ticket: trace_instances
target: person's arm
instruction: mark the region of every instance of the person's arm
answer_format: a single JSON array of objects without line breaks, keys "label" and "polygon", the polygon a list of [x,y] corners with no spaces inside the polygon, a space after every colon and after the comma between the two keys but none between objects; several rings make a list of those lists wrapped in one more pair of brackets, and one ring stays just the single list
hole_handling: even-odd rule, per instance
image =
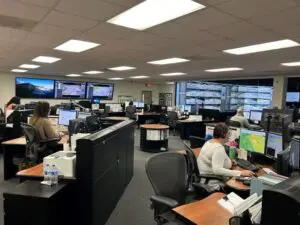
[{"label": "person's arm", "polygon": [[225,159],[229,156],[227,156],[223,147],[219,147],[215,149],[214,148],[214,153],[212,157],[212,169],[215,175],[226,176],[231,177],[240,176],[241,174],[241,172],[240,171],[228,169],[224,168],[224,163]]},{"label": "person's arm", "polygon": [[249,128],[250,126],[250,125],[247,119],[245,118],[244,117],[243,124],[244,128]]},{"label": "person's arm", "polygon": [[44,119],[43,129],[44,129],[45,134],[47,138],[47,139],[58,138],[59,138],[59,134],[55,132],[55,131],[52,126],[51,121],[48,119]]}]

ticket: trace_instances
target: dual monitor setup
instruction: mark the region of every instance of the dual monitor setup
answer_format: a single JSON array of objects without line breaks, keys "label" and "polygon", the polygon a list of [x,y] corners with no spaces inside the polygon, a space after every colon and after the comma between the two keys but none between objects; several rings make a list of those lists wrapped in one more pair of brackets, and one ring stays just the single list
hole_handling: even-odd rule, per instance
[{"label": "dual monitor setup", "polygon": [[74,81],[42,79],[22,77],[16,77],[15,84],[16,82],[16,96],[23,98],[30,98],[61,99],[88,99],[97,98],[107,100],[113,100],[114,83],[100,83],[94,82]]}]

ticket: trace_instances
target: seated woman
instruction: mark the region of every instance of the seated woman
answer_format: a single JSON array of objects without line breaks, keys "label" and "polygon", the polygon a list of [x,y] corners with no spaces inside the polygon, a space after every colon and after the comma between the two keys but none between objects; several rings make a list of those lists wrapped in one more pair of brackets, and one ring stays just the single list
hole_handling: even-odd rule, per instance
[{"label": "seated woman", "polygon": [[[225,151],[224,145],[227,141],[229,136],[229,129],[227,125],[223,124],[219,124],[214,128],[213,138],[207,141],[201,149],[200,155],[198,156],[197,161],[200,173],[207,174],[211,174],[221,176],[225,178],[228,177],[248,176],[252,176],[255,174],[251,171],[247,170],[240,171],[231,169],[233,164],[231,160],[227,155]],[[218,190],[222,189],[224,183],[218,180],[210,180],[208,184],[214,189]]]},{"label": "seated woman", "polygon": [[16,96],[13,97],[9,100],[5,106],[5,109],[8,110],[13,110],[15,106],[20,104],[20,98]]},{"label": "seated woman", "polygon": [[33,117],[30,118],[29,124],[35,127],[37,131],[38,137],[39,135],[40,140],[45,140],[55,138],[59,138],[60,136],[53,128],[51,122],[48,117],[50,110],[50,106],[48,102],[42,101],[43,102],[38,102],[35,108]]}]

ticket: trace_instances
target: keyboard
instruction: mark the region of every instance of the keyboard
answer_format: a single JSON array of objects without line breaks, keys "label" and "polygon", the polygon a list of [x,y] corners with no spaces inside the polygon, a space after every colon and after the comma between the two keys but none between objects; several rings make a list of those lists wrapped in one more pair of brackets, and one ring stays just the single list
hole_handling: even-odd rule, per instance
[{"label": "keyboard", "polygon": [[260,167],[253,164],[246,160],[240,159],[236,159],[236,162],[238,166],[244,169],[253,171],[257,171],[261,168]]}]

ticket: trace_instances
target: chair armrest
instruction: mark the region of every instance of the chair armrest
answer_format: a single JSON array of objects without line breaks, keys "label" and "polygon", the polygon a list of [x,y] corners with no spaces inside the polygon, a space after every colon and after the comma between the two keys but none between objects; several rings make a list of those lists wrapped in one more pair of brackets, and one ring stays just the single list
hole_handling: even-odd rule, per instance
[{"label": "chair armrest", "polygon": [[214,192],[214,188],[213,190],[212,187],[208,186],[210,185],[199,183],[192,183],[192,185],[194,188],[196,192],[201,193],[205,193],[206,191],[206,194],[209,194]]},{"label": "chair armrest", "polygon": [[56,138],[54,138],[45,140],[41,140],[40,142],[41,144],[45,144],[53,142],[58,142],[62,139],[58,137]]},{"label": "chair armrest", "polygon": [[178,206],[180,204],[177,201],[171,198],[158,195],[154,195],[153,197],[152,195],[150,199],[153,203],[158,204],[156,203],[160,204],[170,207],[170,208],[174,208]]}]

